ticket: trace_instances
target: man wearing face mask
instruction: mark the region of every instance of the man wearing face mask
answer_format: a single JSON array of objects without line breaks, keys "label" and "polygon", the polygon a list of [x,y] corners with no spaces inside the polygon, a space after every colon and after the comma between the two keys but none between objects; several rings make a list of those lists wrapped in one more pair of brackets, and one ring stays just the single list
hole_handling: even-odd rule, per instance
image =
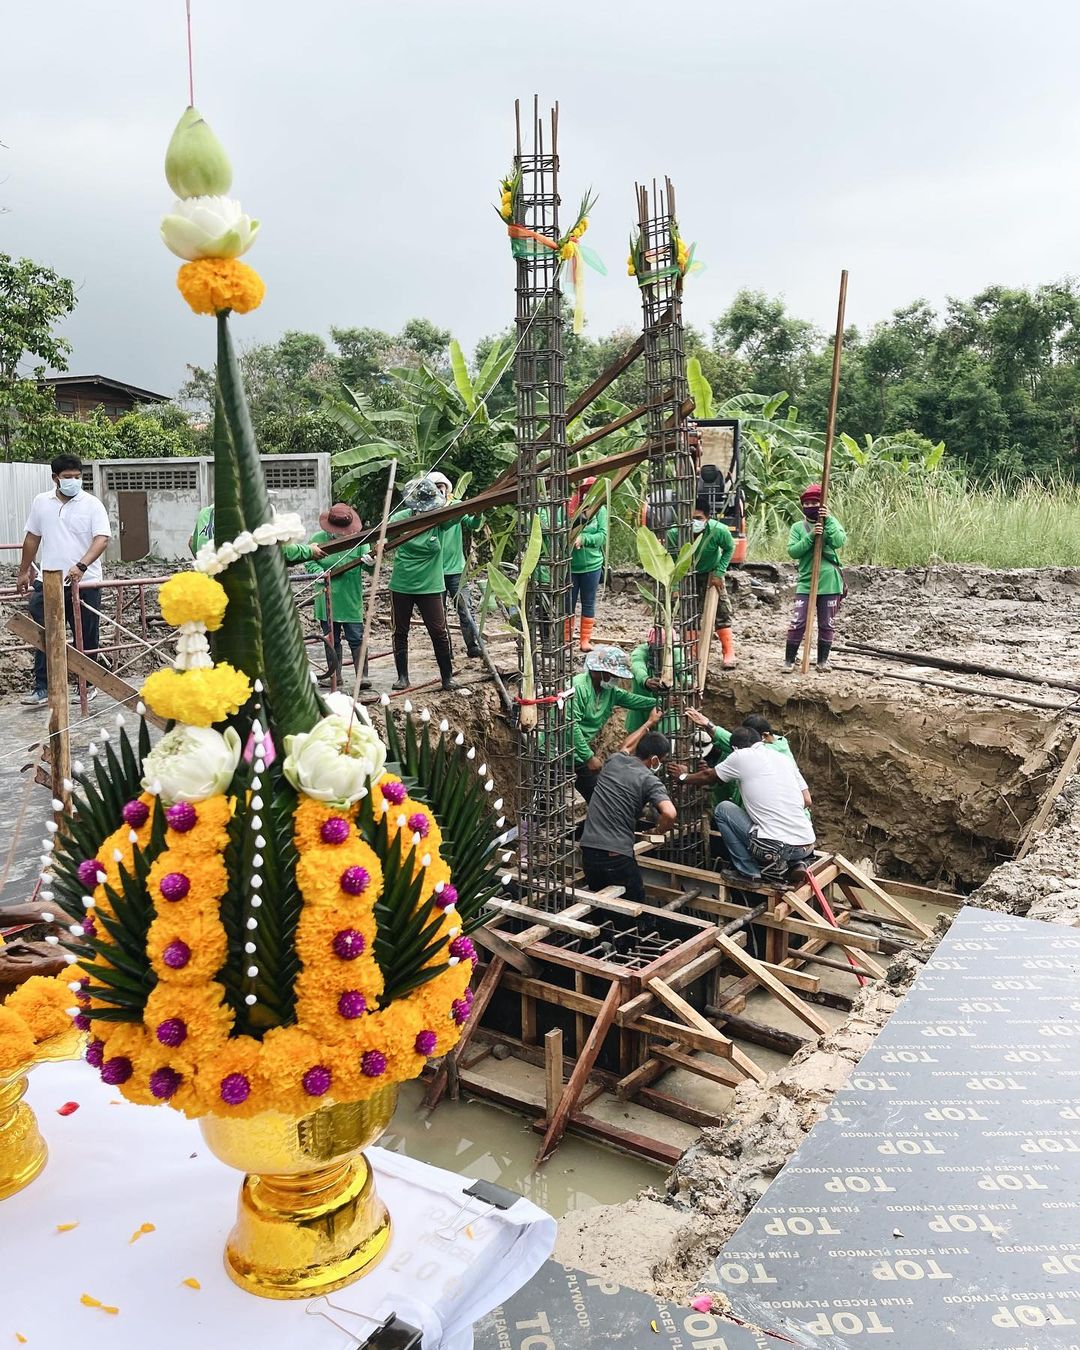
[{"label": "man wearing face mask", "polygon": [[632,693],[615,685],[614,680],[631,680],[632,674],[623,651],[619,647],[609,646],[596,649],[585,658],[585,670],[573,679],[573,745],[575,765],[575,786],[586,802],[590,800],[603,764],[593,747],[617,706],[632,711],[652,712],[657,700],[650,695]]},{"label": "man wearing face mask", "polygon": [[[723,521],[710,517],[710,504],[707,496],[697,498],[691,524],[696,545],[694,564],[697,587],[697,612],[700,620],[708,587],[713,587],[717,591],[716,635],[721,644],[723,669],[733,669],[736,663],[731,626],[732,612],[725,585],[725,576],[735,549],[734,535]],[[669,550],[673,555],[678,553],[678,530],[674,525],[668,532],[667,541]]]},{"label": "man wearing face mask", "polygon": [[660,774],[672,748],[668,738],[654,729],[661,712],[655,708],[644,725],[629,737],[619,751],[608,758],[599,775],[590,802],[580,843],[587,886],[594,892],[612,884],[623,886],[625,899],[641,902],[646,898],[641,874],[634,851],[638,822],[646,805],[655,808],[657,823],[649,828],[667,834],[677,822],[676,810]]},{"label": "man wearing face mask", "polygon": [[831,647],[835,639],[835,619],[846,590],[839,555],[846,538],[845,532],[835,517],[821,507],[822,487],[812,482],[800,496],[804,519],[791,524],[787,552],[798,564],[795,610],[786,637],[784,671],[794,671],[798,650],[806,629],[814,551],[818,537],[822,537],[822,551],[816,607],[817,639],[817,667],[819,671],[826,669]]},{"label": "man wearing face mask", "polygon": [[[112,533],[105,507],[97,497],[83,491],[81,459],[72,454],[60,454],[50,462],[54,488],[35,497],[28,517],[16,585],[20,594],[30,592],[29,613],[38,624],[44,625],[44,600],[41,579],[35,579],[35,558],[39,571],[61,571],[65,578],[65,610],[67,622],[74,638],[72,583],[78,588],[83,651],[97,661],[101,596],[102,566],[100,560]],[[48,702],[46,657],[43,651],[34,651],[34,689],[21,700],[28,707],[46,707]],[[96,698],[97,688],[89,687],[88,698]]]}]

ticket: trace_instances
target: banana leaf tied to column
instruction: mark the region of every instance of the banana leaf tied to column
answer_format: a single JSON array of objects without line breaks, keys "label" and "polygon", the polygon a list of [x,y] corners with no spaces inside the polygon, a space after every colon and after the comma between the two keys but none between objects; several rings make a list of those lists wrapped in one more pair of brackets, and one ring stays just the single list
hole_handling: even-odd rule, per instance
[{"label": "banana leaf tied to column", "polygon": [[639,287],[653,284],[666,277],[684,277],[704,271],[705,264],[695,258],[696,243],[687,244],[680,234],[677,221],[672,218],[670,226],[670,247],[675,263],[664,266],[656,266],[662,250],[644,250],[639,229],[631,236],[627,264],[627,275],[637,278]]}]

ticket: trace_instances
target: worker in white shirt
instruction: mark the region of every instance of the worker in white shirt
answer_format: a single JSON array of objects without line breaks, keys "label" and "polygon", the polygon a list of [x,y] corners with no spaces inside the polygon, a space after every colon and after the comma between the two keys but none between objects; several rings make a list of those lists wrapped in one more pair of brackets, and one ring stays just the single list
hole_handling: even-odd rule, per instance
[{"label": "worker in white shirt", "polygon": [[[82,647],[86,654],[97,661],[102,571],[101,559],[112,532],[105,507],[99,499],[83,490],[83,467],[78,455],[60,454],[50,462],[54,488],[35,497],[27,520],[17,580],[17,591],[29,594],[29,614],[38,623],[44,625],[44,603],[42,583],[35,573],[35,558],[38,572],[60,570],[65,577],[65,614],[74,638],[75,624],[72,600],[72,582],[79,593]],[[27,707],[47,706],[47,669],[44,651],[34,651],[34,689],[21,700]],[[98,690],[91,686],[87,697],[94,698]]]},{"label": "worker in white shirt", "polygon": [[816,842],[813,825],[805,809],[810,805],[810,792],[794,761],[770,749],[755,729],[741,725],[731,733],[731,753],[718,763],[692,774],[680,771],[678,780],[691,784],[717,780],[738,783],[743,807],[727,800],[717,804],[713,819],[734,870],[721,873],[732,884],[786,883],[791,869],[807,862],[813,855]]}]

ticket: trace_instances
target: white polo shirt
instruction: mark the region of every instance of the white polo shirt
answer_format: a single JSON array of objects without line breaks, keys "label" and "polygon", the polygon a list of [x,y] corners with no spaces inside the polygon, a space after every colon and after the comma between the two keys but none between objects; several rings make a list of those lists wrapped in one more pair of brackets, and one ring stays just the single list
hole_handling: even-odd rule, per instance
[{"label": "white polo shirt", "polygon": [[716,776],[721,782],[737,781],[745,810],[761,837],[790,845],[808,847],[815,843],[814,829],[804,810],[802,793],[806,786],[794,760],[778,753],[762,741],[749,747],[734,750],[715,767]]},{"label": "white polo shirt", "polygon": [[[112,532],[106,509],[97,497],[83,490],[75,498],[59,500],[54,489],[35,496],[25,527],[25,532],[40,536],[41,542],[36,560],[39,570],[59,570],[66,575],[74,564],[83,558],[95,536],[111,536]],[[83,581],[88,584],[101,581],[103,576],[100,557],[87,568]]]}]

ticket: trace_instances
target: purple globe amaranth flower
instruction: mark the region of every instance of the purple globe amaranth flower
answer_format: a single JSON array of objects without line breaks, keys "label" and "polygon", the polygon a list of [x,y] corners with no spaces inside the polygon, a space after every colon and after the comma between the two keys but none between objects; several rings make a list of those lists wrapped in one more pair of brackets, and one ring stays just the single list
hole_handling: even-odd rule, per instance
[{"label": "purple globe amaranth flower", "polygon": [[139,799],[132,799],[125,804],[122,811],[122,815],[126,824],[133,829],[137,829],[144,825],[149,818],[150,812],[149,807]]},{"label": "purple globe amaranth flower", "polygon": [[131,1078],[133,1071],[132,1061],[127,1056],[116,1056],[104,1061],[101,1067],[101,1078],[106,1084],[113,1085],[123,1084]]},{"label": "purple globe amaranth flower", "polygon": [[155,1034],[159,1043],[171,1048],[175,1048],[181,1045],[187,1037],[187,1028],[185,1023],[181,1018],[173,1017],[164,1020],[158,1024]]},{"label": "purple globe amaranth flower", "polygon": [[179,832],[188,832],[197,824],[198,817],[193,804],[186,802],[178,802],[168,808],[166,812],[167,823],[172,830]]},{"label": "purple globe amaranth flower", "polygon": [[222,1101],[229,1105],[239,1105],[246,1101],[250,1094],[251,1088],[249,1080],[243,1073],[229,1073],[221,1080],[219,1094]]},{"label": "purple globe amaranth flower", "polygon": [[85,1031],[89,1029],[91,1024],[91,1019],[83,1013],[79,1013],[72,1018],[74,1026],[81,1031]]},{"label": "purple globe amaranth flower", "polygon": [[407,823],[410,830],[420,835],[421,839],[426,838],[430,831],[430,821],[426,814],[418,812],[410,816]]},{"label": "purple globe amaranth flower", "polygon": [[363,1015],[367,1009],[366,998],[358,991],[350,990],[342,993],[338,1000],[337,1008],[340,1015],[348,1019],[354,1019]]},{"label": "purple globe amaranth flower", "polygon": [[366,946],[366,941],[363,935],[354,929],[347,929],[339,931],[334,937],[332,944],[334,952],[338,957],[344,960],[354,960],[362,954]]},{"label": "purple globe amaranth flower", "polygon": [[456,904],[458,897],[458,893],[455,887],[451,884],[446,884],[443,888],[434,898],[436,906],[444,910],[450,908]]},{"label": "purple globe amaranth flower", "polygon": [[168,943],[162,954],[162,959],[165,965],[172,969],[181,969],[187,965],[191,956],[191,948],[181,939],[177,938]]},{"label": "purple globe amaranth flower", "polygon": [[437,1036],[434,1031],[427,1029],[419,1032],[415,1039],[414,1046],[415,1052],[428,1058],[434,1051],[437,1044]]},{"label": "purple globe amaranth flower", "polygon": [[322,842],[332,845],[338,845],[348,841],[350,830],[349,820],[339,816],[333,816],[324,821],[320,829],[320,835]]},{"label": "purple globe amaranth flower", "polygon": [[179,1088],[182,1081],[182,1074],[169,1067],[162,1067],[150,1073],[149,1080],[149,1087],[153,1096],[162,1100],[169,1100]]},{"label": "purple globe amaranth flower", "polygon": [[361,895],[370,883],[370,874],[363,866],[355,865],[346,869],[342,874],[340,880],[341,889],[348,894],[355,896]]},{"label": "purple globe amaranth flower", "polygon": [[387,1066],[387,1059],[384,1053],[378,1050],[373,1049],[365,1052],[361,1058],[361,1072],[368,1077],[378,1077],[385,1073]]},{"label": "purple globe amaranth flower", "polygon": [[104,1042],[97,1038],[89,1043],[85,1052],[85,1060],[92,1068],[100,1068],[103,1062]]},{"label": "purple globe amaranth flower", "polygon": [[451,941],[449,948],[451,955],[462,960],[469,959],[473,961],[476,957],[476,951],[471,939],[465,936],[459,936]]},{"label": "purple globe amaranth flower", "polygon": [[175,902],[185,898],[190,890],[190,880],[185,874],[178,872],[171,872],[162,877],[158,887],[163,898],[168,901]]},{"label": "purple globe amaranth flower", "polygon": [[93,918],[86,914],[81,921],[81,925],[83,932],[83,936],[88,937],[96,936],[97,931],[96,924]]},{"label": "purple globe amaranth flower", "polygon": [[469,1004],[463,999],[455,999],[452,1004],[451,1011],[452,1018],[458,1026],[462,1026],[468,1019],[471,1009]]},{"label": "purple globe amaranth flower", "polygon": [[98,873],[103,870],[96,858],[86,858],[78,865],[77,872],[80,883],[86,891],[92,892],[98,884]]},{"label": "purple globe amaranth flower", "polygon": [[305,1092],[312,1096],[322,1096],[329,1090],[332,1080],[332,1074],[330,1069],[322,1065],[311,1066],[303,1075],[301,1081]]},{"label": "purple globe amaranth flower", "polygon": [[381,786],[380,790],[385,801],[395,805],[399,805],[404,801],[407,794],[404,784],[400,782],[390,782]]}]

